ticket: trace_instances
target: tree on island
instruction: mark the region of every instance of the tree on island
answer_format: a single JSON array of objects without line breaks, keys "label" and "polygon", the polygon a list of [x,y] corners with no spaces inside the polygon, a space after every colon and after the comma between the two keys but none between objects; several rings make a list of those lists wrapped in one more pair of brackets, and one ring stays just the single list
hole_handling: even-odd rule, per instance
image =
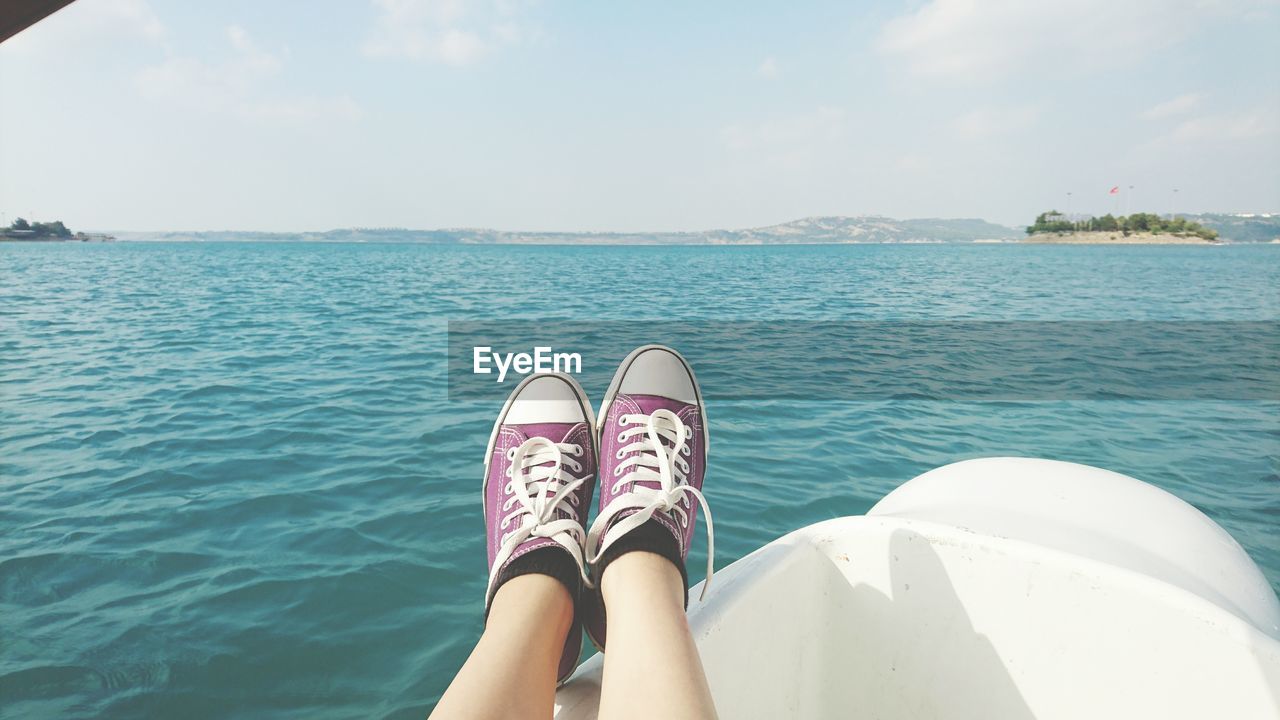
[{"label": "tree on island", "polygon": [[1135,233],[1169,234],[1179,236],[1195,236],[1207,240],[1215,240],[1218,236],[1217,232],[1198,223],[1181,218],[1165,218],[1152,213],[1138,213],[1117,218],[1109,213],[1101,217],[1090,216],[1086,219],[1072,221],[1054,209],[1037,216],[1034,224],[1026,228],[1026,234],[1081,232],[1121,232],[1126,236]]},{"label": "tree on island", "polygon": [[9,226],[8,231],[15,231],[15,235],[30,237],[71,237],[73,233],[66,227],[62,221],[55,221],[47,223],[40,222],[30,223],[23,218],[19,217]]},{"label": "tree on island", "polygon": [[1037,216],[1034,224],[1026,229],[1028,235],[1040,232],[1070,232],[1075,229],[1074,224],[1067,219],[1065,215],[1056,210],[1050,210]]},{"label": "tree on island", "polygon": [[32,224],[32,229],[35,230],[37,235],[44,235],[60,237],[70,237],[73,233],[60,221],[54,221],[50,223],[42,223],[38,222]]}]

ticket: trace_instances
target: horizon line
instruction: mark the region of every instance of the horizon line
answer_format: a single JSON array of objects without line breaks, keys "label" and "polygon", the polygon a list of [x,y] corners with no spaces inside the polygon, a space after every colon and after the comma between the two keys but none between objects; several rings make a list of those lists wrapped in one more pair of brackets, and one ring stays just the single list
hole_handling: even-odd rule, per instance
[{"label": "horizon line", "polygon": [[[704,234],[719,232],[747,232],[781,227],[809,220],[884,220],[896,222],[943,221],[977,221],[1012,230],[1021,230],[1027,226],[1022,224],[1010,225],[976,216],[964,217],[929,216],[900,218],[881,214],[857,214],[853,215],[808,215],[770,224],[739,227],[716,227],[700,229],[659,230],[556,230],[510,229],[482,225],[431,227],[382,226],[363,226],[355,225],[314,230],[279,230],[212,228],[199,229],[177,228],[148,230],[124,229],[92,229],[83,232],[144,234],[155,233],[236,233],[272,235],[320,234],[359,231],[370,232],[485,232],[515,234],[550,235],[654,235]],[[1200,211],[1176,213],[1183,216],[1219,215],[1242,218],[1259,217],[1267,218],[1280,216],[1280,211]],[[1103,217],[1086,213],[1072,213],[1074,217]],[[1162,217],[1170,213],[1150,212]]]}]

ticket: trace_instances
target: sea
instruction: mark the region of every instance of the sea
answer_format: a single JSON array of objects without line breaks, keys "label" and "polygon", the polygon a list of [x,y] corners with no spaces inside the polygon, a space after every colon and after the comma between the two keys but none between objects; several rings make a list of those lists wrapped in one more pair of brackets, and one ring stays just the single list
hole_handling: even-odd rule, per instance
[{"label": "sea", "polygon": [[[393,244],[104,242],[0,245],[0,718],[422,718],[428,713],[480,634],[486,571],[479,495],[485,442],[511,378],[475,377],[469,323],[496,323],[585,358],[585,390],[597,401],[621,350],[613,340],[683,343],[708,396],[711,448],[706,490],[715,518],[717,568],[805,524],[866,511],[893,488],[934,467],[969,458],[1009,455],[1055,458],[1108,468],[1157,485],[1190,503],[1227,529],[1280,589],[1280,400],[1255,379],[1271,377],[1274,356],[1240,351],[1236,328],[1266,334],[1280,318],[1280,246],[1063,246],[956,244],[795,246],[490,246]],[[1187,342],[1187,352],[1223,357],[1239,386],[1207,385],[1138,366],[1154,380],[1090,391],[1079,369],[1106,366],[1130,332],[1166,337],[1184,327],[1219,329],[1220,342]],[[925,339],[876,350],[876,373],[911,379],[960,367],[986,379],[980,393],[956,377],[928,392],[864,382],[859,337],[894,335],[899,326]],[[1036,375],[1037,353],[1061,362],[1056,329],[1082,327],[1104,333],[1096,352],[1072,353],[1075,376],[1055,384]],[[975,342],[929,344],[936,327],[1014,330],[1032,354],[1015,363]],[[812,357],[751,353],[760,331],[794,335],[797,347],[822,348],[824,332],[845,338],[816,375]],[[548,330],[592,323],[567,346]],[[689,563],[695,580],[706,555],[700,537]],[[719,341],[699,351],[696,337],[710,333]],[[896,357],[925,350],[927,364]]]}]

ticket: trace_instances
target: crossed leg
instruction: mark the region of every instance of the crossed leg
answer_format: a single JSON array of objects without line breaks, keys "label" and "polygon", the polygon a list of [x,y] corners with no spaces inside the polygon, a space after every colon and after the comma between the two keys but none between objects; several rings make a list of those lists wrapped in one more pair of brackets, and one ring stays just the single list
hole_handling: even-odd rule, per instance
[{"label": "crossed leg", "polygon": [[502,585],[494,596],[484,630],[475,648],[440,700],[431,716],[435,719],[495,720],[509,718],[552,718],[557,666],[574,614],[573,600],[563,584],[549,575],[527,574],[512,579]]},{"label": "crossed leg", "polygon": [[[609,563],[601,584],[609,619],[608,651],[605,656],[599,718],[606,720],[641,718],[703,719],[716,717],[707,681],[686,620],[681,574],[667,559],[649,552],[630,552]],[[437,720],[469,719],[550,718],[553,712],[556,670],[567,632],[574,619],[572,599],[562,583],[546,575],[530,574],[508,580],[496,593],[482,637],[430,716]]]},{"label": "crossed leg", "polygon": [[610,720],[669,718],[673,720],[716,718],[716,713],[700,658],[689,629],[684,606],[684,590],[680,573],[666,558],[649,552],[632,552],[620,556],[607,566],[601,588],[609,617],[608,644],[605,656],[599,718]]}]

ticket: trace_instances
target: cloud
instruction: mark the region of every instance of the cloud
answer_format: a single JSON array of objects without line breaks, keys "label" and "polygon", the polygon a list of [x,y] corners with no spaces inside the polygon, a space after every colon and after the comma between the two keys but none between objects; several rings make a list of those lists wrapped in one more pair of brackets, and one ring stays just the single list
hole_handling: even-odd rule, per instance
[{"label": "cloud", "polygon": [[762,61],[758,68],[758,74],[762,77],[768,79],[774,79],[780,76],[780,69],[775,58],[770,55]]},{"label": "cloud", "polygon": [[363,52],[370,57],[393,57],[430,61],[452,66],[462,66],[474,64],[501,47],[519,42],[529,33],[517,20],[521,7],[521,3],[503,2],[484,3],[473,0],[371,0],[378,13],[373,26],[363,46]]},{"label": "cloud", "polygon": [[955,132],[964,139],[975,140],[992,137],[1005,137],[1012,133],[1024,130],[1032,126],[1040,114],[1040,108],[1029,105],[1019,106],[978,108],[959,115],[954,120],[952,126]]},{"label": "cloud", "polygon": [[1168,134],[1158,139],[1156,143],[1177,144],[1230,143],[1245,141],[1253,141],[1280,135],[1280,119],[1275,112],[1263,110],[1255,110],[1251,112],[1207,115],[1188,119],[1180,123]]},{"label": "cloud", "polygon": [[841,109],[823,106],[811,112],[788,115],[770,119],[760,123],[748,125],[735,124],[725,127],[721,132],[722,140],[730,150],[745,150],[766,147],[778,147],[793,146],[817,139],[828,140],[837,139],[843,135],[846,112]]},{"label": "cloud", "polygon": [[1165,131],[1138,145],[1136,149],[1141,157],[1164,159],[1173,158],[1184,164],[1196,159],[1236,157],[1248,158],[1248,164],[1258,167],[1271,167],[1280,145],[1280,104],[1275,103],[1274,98],[1253,107],[1229,112],[1207,112],[1180,119]]},{"label": "cloud", "polygon": [[1199,107],[1203,96],[1193,93],[1189,93],[1177,97],[1154,106],[1143,113],[1143,117],[1150,119],[1162,119],[1186,114]]},{"label": "cloud", "polygon": [[843,145],[847,137],[848,115],[843,109],[821,106],[811,111],[777,116],[758,123],[729,125],[720,131],[721,142],[736,158],[759,170],[767,171],[773,169],[792,171],[803,170],[834,158],[834,150]]},{"label": "cloud", "polygon": [[441,35],[434,52],[443,63],[456,66],[466,65],[476,61],[487,51],[487,43],[474,33],[455,28],[451,28]]},{"label": "cloud", "polygon": [[1183,40],[1213,16],[1247,15],[1265,4],[1262,0],[1200,0],[1196,2],[1169,3],[1158,0],[1058,0],[1054,2],[1027,2],[1023,0],[930,0],[914,12],[894,18],[883,27],[876,44],[882,53],[900,59],[909,73],[922,77],[979,82],[995,80],[1018,73],[1038,73],[1048,69],[1072,68],[1095,71],[1131,61]]},{"label": "cloud", "polygon": [[247,120],[281,124],[300,124],[328,117],[351,118],[360,116],[359,106],[349,98],[283,97],[271,94],[265,85],[282,71],[284,61],[281,56],[260,48],[245,29],[232,25],[225,30],[230,57],[221,63],[210,63],[187,56],[171,56],[158,64],[143,68],[134,79],[141,96],[150,100],[175,104],[209,113],[228,114]]},{"label": "cloud", "polygon": [[894,166],[898,171],[909,174],[914,174],[923,172],[928,170],[932,167],[932,163],[928,155],[917,152],[909,152],[896,158],[894,162]]}]

